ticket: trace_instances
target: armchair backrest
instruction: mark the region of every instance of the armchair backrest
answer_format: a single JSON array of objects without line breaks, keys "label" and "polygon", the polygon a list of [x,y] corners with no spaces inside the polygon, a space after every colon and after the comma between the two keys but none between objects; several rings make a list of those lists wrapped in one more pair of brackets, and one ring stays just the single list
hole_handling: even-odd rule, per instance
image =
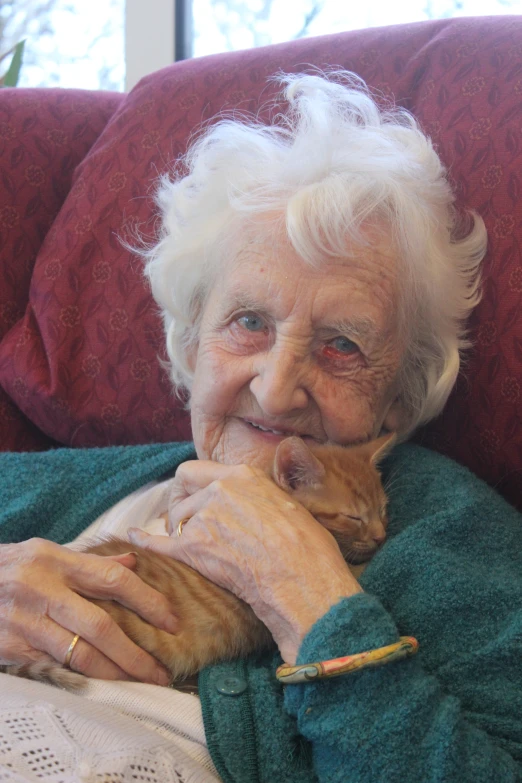
[{"label": "armchair backrest", "polygon": [[[453,456],[493,484],[512,502],[522,504],[522,327],[519,316],[522,287],[522,203],[520,196],[522,163],[522,17],[487,17],[445,20],[344,33],[178,63],[145,78],[128,96],[106,108],[111,118],[74,173],[71,188],[41,247],[34,242],[16,247],[17,222],[46,186],[37,170],[38,146],[20,163],[0,219],[5,270],[24,266],[24,298],[30,283],[27,301],[17,300],[8,331],[0,344],[0,383],[13,404],[45,434],[59,443],[77,446],[171,440],[190,436],[187,420],[156,360],[162,344],[161,326],[136,260],[117,239],[134,226],[154,230],[153,192],[155,180],[184,149],[194,129],[223,110],[257,111],[268,104],[278,88],[266,80],[280,70],[301,71],[310,65],[322,67],[339,66],[359,73],[369,85],[414,112],[433,140],[452,177],[460,202],[477,210],[485,220],[489,235],[489,251],[483,267],[483,298],[472,319],[469,333],[475,344],[444,414],[416,437],[424,443]],[[24,175],[36,194],[32,202],[17,188]],[[47,132],[38,115],[28,132],[36,139]],[[42,235],[51,221],[40,222]],[[47,137],[47,147],[58,143]]]}]

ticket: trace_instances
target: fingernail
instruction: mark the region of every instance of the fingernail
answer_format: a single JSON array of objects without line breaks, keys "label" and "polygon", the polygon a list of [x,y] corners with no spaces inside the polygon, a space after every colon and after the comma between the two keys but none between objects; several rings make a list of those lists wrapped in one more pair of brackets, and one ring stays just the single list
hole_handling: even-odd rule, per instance
[{"label": "fingernail", "polygon": [[163,686],[169,685],[172,679],[171,675],[163,669],[156,669],[156,676],[155,680],[156,684]]},{"label": "fingernail", "polygon": [[142,538],[143,538],[145,534],[140,529],[136,528],[129,528],[127,532],[128,536],[128,538],[132,541],[134,540],[139,541],[141,537]]},{"label": "fingernail", "polygon": [[133,556],[134,559],[129,563],[121,564],[130,569],[131,570],[135,570],[137,567],[138,553],[133,551],[127,553],[125,553],[117,557],[121,558],[125,558],[131,556]]},{"label": "fingernail", "polygon": [[168,615],[164,623],[164,629],[168,632],[174,634],[178,632],[179,628],[179,619],[174,615]]}]

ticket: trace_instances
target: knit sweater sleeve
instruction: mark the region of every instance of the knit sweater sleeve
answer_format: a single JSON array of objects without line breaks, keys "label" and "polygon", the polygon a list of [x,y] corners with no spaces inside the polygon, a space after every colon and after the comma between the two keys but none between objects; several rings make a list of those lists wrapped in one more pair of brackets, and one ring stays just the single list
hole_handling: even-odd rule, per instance
[{"label": "knit sweater sleeve", "polygon": [[[394,643],[400,635],[415,635],[421,644],[418,656],[341,678],[285,687],[285,707],[297,720],[300,733],[312,743],[315,770],[321,782],[352,781],[359,783],[438,781],[446,783],[505,783],[522,780],[522,520],[519,514],[467,471],[440,458],[425,457],[424,450],[411,448],[397,459],[404,476],[414,472],[419,501],[411,506],[396,499],[389,542],[361,579],[365,592],[342,600],[310,630],[299,652],[298,663],[325,660]],[[448,484],[447,465],[452,469],[452,483]],[[411,515],[414,505],[419,516]],[[446,498],[451,487],[451,502]]]},{"label": "knit sweater sleeve", "polygon": [[74,449],[64,448],[34,453],[0,453],[0,543],[15,543],[36,536],[60,543],[71,541],[101,514],[124,497],[150,481],[158,480],[167,473],[173,474],[177,466],[185,460],[196,458],[192,443],[173,443],[99,448]]}]

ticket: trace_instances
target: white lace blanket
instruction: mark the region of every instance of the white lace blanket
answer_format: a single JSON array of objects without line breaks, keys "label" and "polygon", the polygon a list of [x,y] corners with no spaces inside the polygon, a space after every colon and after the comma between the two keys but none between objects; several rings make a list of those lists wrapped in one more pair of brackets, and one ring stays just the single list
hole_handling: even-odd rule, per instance
[{"label": "white lace blanket", "polygon": [[[130,704],[129,712],[48,686],[0,674],[0,782],[8,783],[88,783],[216,783],[219,779],[205,755],[203,747],[187,735],[178,735],[176,742],[172,741],[172,728],[167,722],[162,726],[149,716],[137,717]],[[194,707],[199,708],[199,700],[187,694],[178,694],[178,703],[187,702],[187,726]],[[176,716],[175,723],[184,723],[183,708]],[[168,695],[169,691],[158,686],[144,686],[154,688]]]}]

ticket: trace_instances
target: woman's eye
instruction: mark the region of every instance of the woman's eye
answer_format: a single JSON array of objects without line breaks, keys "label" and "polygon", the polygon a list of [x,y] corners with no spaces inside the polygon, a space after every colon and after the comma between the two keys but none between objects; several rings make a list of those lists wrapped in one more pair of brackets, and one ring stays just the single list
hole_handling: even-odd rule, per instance
[{"label": "woman's eye", "polygon": [[265,329],[265,323],[263,319],[259,316],[254,313],[250,313],[242,316],[238,319],[238,323],[242,326],[247,330],[251,332],[257,332],[261,331]]},{"label": "woman's eye", "polygon": [[347,337],[343,336],[338,336],[323,344],[318,354],[319,360],[323,362],[328,367],[333,365],[338,368],[353,368],[359,366],[364,357],[358,345]]},{"label": "woman's eye", "polygon": [[343,354],[350,354],[358,351],[358,345],[348,338],[341,336],[331,341],[330,345],[337,351]]}]

